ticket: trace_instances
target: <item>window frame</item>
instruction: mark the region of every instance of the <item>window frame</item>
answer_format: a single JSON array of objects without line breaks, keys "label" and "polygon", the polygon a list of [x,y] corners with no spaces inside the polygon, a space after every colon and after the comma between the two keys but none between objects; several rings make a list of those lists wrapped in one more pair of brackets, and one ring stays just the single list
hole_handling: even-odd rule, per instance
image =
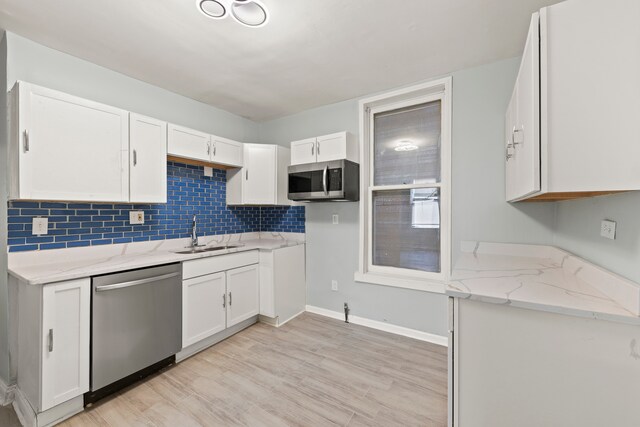
[{"label": "window frame", "polygon": [[[361,100],[359,104],[360,140],[361,163],[360,168],[360,214],[359,269],[355,275],[355,281],[441,293],[444,293],[444,285],[450,276],[451,262],[451,93],[452,81],[451,77],[436,80],[379,95]],[[372,196],[374,191],[395,190],[407,190],[415,188],[440,188],[440,273],[431,272],[395,267],[373,265],[372,239],[373,235],[373,221]],[[441,104],[441,174],[439,183],[374,186],[374,114],[439,100]]]}]

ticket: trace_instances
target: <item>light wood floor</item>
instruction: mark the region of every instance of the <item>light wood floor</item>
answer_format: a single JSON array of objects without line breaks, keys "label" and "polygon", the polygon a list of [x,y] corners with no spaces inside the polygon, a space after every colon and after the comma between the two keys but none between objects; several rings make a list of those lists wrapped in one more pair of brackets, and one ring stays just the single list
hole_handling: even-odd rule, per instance
[{"label": "light wood floor", "polygon": [[258,324],[96,405],[62,424],[66,426],[128,426],[132,425],[177,426],[438,426],[446,426],[447,378],[447,355],[446,348],[342,322],[316,315],[305,313],[279,329],[262,324]]}]

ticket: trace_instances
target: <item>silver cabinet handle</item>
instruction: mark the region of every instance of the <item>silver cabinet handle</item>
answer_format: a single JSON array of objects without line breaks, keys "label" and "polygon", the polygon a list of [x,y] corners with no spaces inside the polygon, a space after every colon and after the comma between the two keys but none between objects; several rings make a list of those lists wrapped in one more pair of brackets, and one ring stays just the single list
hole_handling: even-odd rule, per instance
[{"label": "silver cabinet handle", "polygon": [[223,300],[222,307],[225,308],[226,308],[226,294],[223,294],[222,298]]},{"label": "silver cabinet handle", "polygon": [[326,196],[328,193],[327,177],[328,173],[328,165],[324,167],[323,174],[323,181],[322,181],[324,193]]},{"label": "silver cabinet handle", "polygon": [[213,145],[213,156],[216,156],[217,148],[217,143],[214,142]]},{"label": "silver cabinet handle", "polygon": [[232,294],[233,293],[229,292],[229,306],[233,305],[232,304]]},{"label": "silver cabinet handle", "polygon": [[314,153],[315,149],[315,142],[314,142],[311,147],[311,154],[312,156],[316,153]]},{"label": "silver cabinet handle", "polygon": [[30,147],[29,134],[28,130],[25,129],[23,133],[23,145],[24,151],[25,153],[30,151]]},{"label": "silver cabinet handle", "polygon": [[211,153],[211,143],[209,142],[207,142],[207,155],[210,155]]},{"label": "silver cabinet handle", "polygon": [[[514,125],[512,132],[512,143],[514,147],[518,145],[520,145],[524,143],[524,136],[523,132],[522,134],[520,133],[524,131],[522,130],[524,129],[517,129]],[[516,136],[519,134],[521,134],[522,136],[522,140],[516,141]]]},{"label": "silver cabinet handle", "polygon": [[48,351],[51,352],[53,351],[53,341],[54,337],[53,336],[53,329],[49,329],[48,336]]},{"label": "silver cabinet handle", "polygon": [[137,150],[133,150],[133,166],[136,166],[137,164]]},{"label": "silver cabinet handle", "polygon": [[245,179],[248,180],[248,169],[246,169],[245,175]]},{"label": "silver cabinet handle", "polygon": [[320,142],[318,141],[317,143],[316,141],[317,147],[316,151],[319,156],[320,154]]},{"label": "silver cabinet handle", "polygon": [[95,289],[96,292],[100,292],[140,285],[175,277],[180,275],[179,271],[178,272],[170,273],[153,277],[113,284],[108,285],[98,286]]}]

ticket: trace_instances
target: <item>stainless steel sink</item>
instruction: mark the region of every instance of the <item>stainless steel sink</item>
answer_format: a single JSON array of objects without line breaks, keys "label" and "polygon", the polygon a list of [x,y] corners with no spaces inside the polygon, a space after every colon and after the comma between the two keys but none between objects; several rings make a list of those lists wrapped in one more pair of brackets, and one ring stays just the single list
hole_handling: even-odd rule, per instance
[{"label": "stainless steel sink", "polygon": [[195,254],[199,253],[216,251],[236,248],[244,246],[241,244],[231,244],[227,245],[223,245],[210,247],[203,247],[193,248],[185,250],[179,251],[174,251],[174,253],[179,254]]}]

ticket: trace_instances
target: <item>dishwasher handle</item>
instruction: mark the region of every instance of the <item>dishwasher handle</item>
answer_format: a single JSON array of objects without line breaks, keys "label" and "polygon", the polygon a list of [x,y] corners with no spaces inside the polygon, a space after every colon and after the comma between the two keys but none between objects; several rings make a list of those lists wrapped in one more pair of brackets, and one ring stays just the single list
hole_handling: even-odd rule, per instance
[{"label": "dishwasher handle", "polygon": [[149,283],[166,279],[172,278],[180,275],[179,271],[178,272],[170,273],[153,277],[136,280],[119,283],[113,284],[108,285],[96,286],[95,291],[100,292],[135,286]]}]

